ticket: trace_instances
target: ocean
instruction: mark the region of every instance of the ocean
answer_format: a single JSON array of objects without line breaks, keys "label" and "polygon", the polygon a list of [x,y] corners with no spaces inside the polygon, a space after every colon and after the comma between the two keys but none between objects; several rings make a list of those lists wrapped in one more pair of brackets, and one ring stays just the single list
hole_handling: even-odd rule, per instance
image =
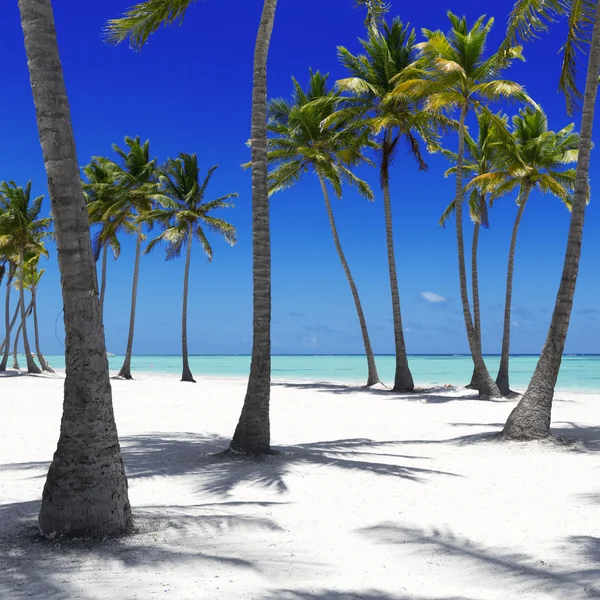
[{"label": "ocean", "polygon": [[[324,382],[365,383],[367,371],[365,356],[317,355],[285,355],[272,357],[272,377],[278,380],[302,380]],[[416,355],[408,357],[415,385],[465,385],[471,380],[472,362],[469,356],[431,355]],[[564,357],[556,389],[589,392],[600,392],[600,355],[570,355]],[[236,377],[247,377],[250,364],[250,356],[205,356],[190,356],[190,366],[195,376]],[[181,375],[181,357],[172,355],[139,355],[132,358],[132,373],[149,373]],[[538,356],[512,356],[510,366],[511,386],[515,389],[525,389],[537,364]],[[384,355],[375,357],[380,377],[385,384],[393,383],[395,360],[393,356]],[[485,360],[494,378],[497,371],[500,356],[486,356]],[[110,370],[116,374],[122,365],[123,356],[109,357]],[[57,368],[64,368],[64,356],[47,356],[48,363]]]}]

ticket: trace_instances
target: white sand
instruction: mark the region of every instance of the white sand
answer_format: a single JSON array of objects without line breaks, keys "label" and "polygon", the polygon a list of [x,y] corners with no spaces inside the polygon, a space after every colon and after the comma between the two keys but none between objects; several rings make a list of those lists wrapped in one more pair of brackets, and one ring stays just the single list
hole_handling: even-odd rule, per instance
[{"label": "white sand", "polygon": [[387,392],[369,392],[329,385],[274,385],[272,397],[272,442],[282,453],[260,461],[215,458],[209,454],[224,449],[236,424],[245,390],[245,381],[206,379],[194,386],[166,377],[142,375],[134,382],[114,381],[115,411],[130,483],[130,498],[136,518],[136,534],[104,543],[74,542],[42,543],[33,535],[41,490],[58,435],[62,398],[61,378],[13,377],[0,379],[0,599],[7,600],[26,598],[127,600],[147,598],[242,600],[397,600],[580,599],[600,596],[600,395],[565,394],[555,403],[554,424],[560,433],[581,440],[572,447],[558,447],[548,443],[508,444],[482,439],[482,434],[499,430],[514,403],[468,400],[469,392],[438,389],[426,395],[403,397]]}]

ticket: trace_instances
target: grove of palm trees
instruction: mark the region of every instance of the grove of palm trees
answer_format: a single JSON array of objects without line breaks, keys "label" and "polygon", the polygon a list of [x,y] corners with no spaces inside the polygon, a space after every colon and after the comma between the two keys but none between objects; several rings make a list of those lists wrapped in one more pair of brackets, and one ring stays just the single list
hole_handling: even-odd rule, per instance
[{"label": "grove of palm trees", "polygon": [[[6,149],[0,176],[0,277],[4,330],[0,340],[0,548],[0,598],[201,598],[275,600],[455,600],[585,598],[600,595],[596,484],[598,437],[597,282],[594,275],[593,128],[600,59],[600,27],[596,1],[517,0],[482,9],[458,5],[405,6],[379,0],[349,2],[309,9],[306,15],[276,0],[223,7],[209,0],[145,0],[131,7],[117,0],[72,15],[52,0],[18,0],[18,10],[6,15],[20,31],[21,62],[11,66],[21,117],[30,121]],[[23,138],[38,151],[18,160]]]}]

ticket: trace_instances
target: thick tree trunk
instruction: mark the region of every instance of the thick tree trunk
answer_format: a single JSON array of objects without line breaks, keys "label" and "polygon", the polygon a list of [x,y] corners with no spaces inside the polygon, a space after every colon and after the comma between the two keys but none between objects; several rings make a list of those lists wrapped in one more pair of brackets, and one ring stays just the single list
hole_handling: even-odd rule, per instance
[{"label": "thick tree trunk", "polygon": [[140,225],[138,232],[136,244],[136,250],[132,289],[130,320],[127,345],[124,362],[118,376],[128,380],[132,380],[131,369],[131,361],[133,345],[135,324],[135,320],[139,274],[140,257],[141,253],[142,233]]},{"label": "thick tree trunk", "polygon": [[21,324],[22,330],[24,351],[25,355],[28,373],[39,374],[42,372],[33,359],[30,348],[27,332],[27,311],[25,305],[25,292],[24,288],[25,284],[24,277],[25,273],[24,249],[20,248],[20,296]]},{"label": "thick tree trunk", "polygon": [[64,387],[64,407],[58,443],[44,488],[38,526],[44,534],[56,533],[71,536],[104,536],[126,532],[130,525],[131,517],[126,480],[113,413],[108,365],[86,206],[80,179],[80,175],[50,0],[18,0],[40,137],[43,152],[54,224],[64,308],[66,377]]},{"label": "thick tree trunk", "polygon": [[501,356],[500,364],[496,382],[500,391],[503,396],[509,396],[514,393],[510,390],[509,377],[509,365],[511,318],[512,292],[515,252],[519,225],[532,187],[526,186],[523,190],[519,207],[513,228],[509,252],[507,274],[503,334]]},{"label": "thick tree trunk", "polygon": [[324,197],[330,225],[336,249],[350,287],[358,316],[366,354],[368,369],[367,387],[375,384],[380,383],[373,352],[371,345],[365,318],[361,303],[356,286],[342,249],[337,230],[325,182],[321,174],[318,174]]},{"label": "thick tree trunk", "polygon": [[381,166],[381,181],[383,192],[387,250],[392,304],[396,365],[393,391],[414,391],[414,384],[408,361],[403,330],[396,266],[393,235],[392,211],[389,184],[389,155],[387,151],[392,141],[393,134],[392,129],[388,128],[385,133],[382,165]]},{"label": "thick tree trunk", "polygon": [[239,421],[230,444],[230,450],[235,453],[246,454],[265,454],[270,452],[270,418],[269,414],[270,396],[271,361],[271,258],[269,212],[267,141],[267,59],[277,4],[277,0],[264,0],[261,20],[257,35],[254,58],[254,76],[252,96],[252,223],[253,245],[253,343],[250,373],[246,395]]},{"label": "thick tree trunk", "polygon": [[[476,337],[481,348],[482,345],[480,310],[479,292],[478,279],[478,266],[477,257],[480,228],[480,223],[475,223],[472,244],[471,263],[472,285],[474,326]],[[469,389],[478,389],[478,375],[474,366],[470,383],[466,387]]]},{"label": "thick tree trunk", "polygon": [[471,315],[468,297],[462,222],[463,218],[463,170],[465,139],[465,120],[467,112],[466,104],[461,107],[459,127],[459,147],[456,170],[456,185],[455,210],[460,286],[461,301],[467,336],[477,376],[477,383],[479,395],[483,398],[492,397],[499,397],[500,393],[494,381],[491,377],[483,359],[481,346],[478,341]]},{"label": "thick tree trunk", "polygon": [[104,305],[106,286],[107,255],[108,249],[108,243],[105,242],[103,246],[102,255],[101,280],[100,296],[99,300],[100,304],[100,309],[103,316],[104,313]]},{"label": "thick tree trunk", "polygon": [[15,370],[20,370],[20,366],[18,360],[18,346],[19,340],[22,330],[22,323],[21,321],[17,329],[13,346],[13,363],[12,368]]},{"label": "thick tree trunk", "polygon": [[184,273],[183,297],[182,320],[182,356],[183,362],[182,381],[189,382],[195,382],[194,378],[189,366],[187,336],[187,316],[188,294],[189,271],[191,256],[191,250],[193,238],[193,231],[191,225],[188,232],[188,240]]},{"label": "thick tree trunk", "polygon": [[[20,311],[20,305],[17,305],[13,314],[12,320],[10,321],[8,333],[12,332]],[[10,344],[10,338],[8,334],[0,347],[0,353],[4,352],[6,348],[9,348]]]},{"label": "thick tree trunk", "polygon": [[[8,276],[6,286],[7,284],[5,311],[5,327],[6,331],[4,351],[3,357],[0,366],[0,372],[6,371],[8,361],[10,353],[10,337],[11,331],[14,325],[14,318],[12,324],[9,322],[10,314],[10,299],[13,277],[13,271],[11,271]],[[17,305],[17,310],[20,308]]]},{"label": "thick tree trunk", "polygon": [[33,285],[31,290],[32,298],[31,303],[33,312],[34,328],[35,343],[37,356],[38,360],[43,371],[51,373],[55,372],[48,364],[45,360],[42,353],[40,348],[39,335],[37,313],[37,292],[36,287],[37,286]]},{"label": "thick tree trunk", "polygon": [[530,440],[548,437],[550,429],[552,403],[571,315],[580,258],[587,196],[595,103],[598,86],[598,74],[600,70],[600,19],[596,17],[593,30],[584,96],[580,134],[579,151],[572,210],[565,258],[561,280],[549,330],[541,355],[530,383],[520,402],[510,415],[503,430],[503,438],[508,439]]}]

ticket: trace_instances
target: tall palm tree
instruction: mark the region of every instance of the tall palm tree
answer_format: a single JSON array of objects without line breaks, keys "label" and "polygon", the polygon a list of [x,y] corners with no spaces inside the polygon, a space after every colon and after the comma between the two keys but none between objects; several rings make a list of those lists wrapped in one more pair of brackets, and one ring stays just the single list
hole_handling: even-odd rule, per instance
[{"label": "tall palm tree", "polygon": [[576,161],[579,136],[573,132],[573,123],[558,132],[548,131],[548,118],[541,109],[525,108],[513,117],[513,135],[516,143],[501,145],[499,151],[500,168],[493,172],[483,173],[473,179],[466,187],[479,186],[489,192],[491,202],[519,187],[517,200],[518,210],[512,232],[508,261],[502,347],[500,365],[496,382],[502,395],[507,396],[512,394],[509,383],[509,362],[512,294],[514,263],[518,230],[530,193],[534,190],[555,195],[570,208],[571,200],[569,193],[573,189],[575,181],[575,169],[560,169],[564,165]]},{"label": "tall palm tree", "polygon": [[[397,86],[392,94],[406,94],[408,90],[425,97],[425,105],[429,110],[451,112],[458,109],[460,113],[458,131],[458,147],[456,171],[455,211],[461,300],[468,341],[478,379],[477,384],[480,397],[492,397],[501,396],[498,388],[488,371],[483,359],[482,350],[475,329],[468,298],[464,250],[462,202],[463,198],[463,167],[465,152],[465,121],[470,110],[477,107],[486,110],[485,103],[502,99],[514,99],[530,101],[521,85],[508,80],[498,79],[499,72],[516,58],[521,58],[521,47],[512,47],[500,57],[497,53],[484,57],[487,39],[495,19],[485,20],[485,16],[480,17],[469,29],[465,16],[461,18],[448,11],[451,28],[448,34],[438,31],[422,30],[427,40],[419,45],[423,62],[426,66],[425,77],[408,79]],[[490,113],[490,119],[495,120],[495,116]]]},{"label": "tall palm tree", "polygon": [[54,373],[55,372],[46,361],[41,351],[38,325],[37,302],[37,291],[41,278],[45,272],[45,269],[39,269],[38,264],[40,256],[36,255],[27,262],[28,270],[28,282],[31,295],[31,307],[33,316],[34,330],[34,338],[36,350],[36,355],[41,367],[44,372]]},{"label": "tall palm tree", "polygon": [[118,376],[127,380],[133,379],[131,373],[131,360],[133,348],[141,250],[142,243],[145,238],[141,218],[153,209],[156,201],[166,204],[165,199],[159,192],[157,161],[150,158],[149,139],[142,143],[139,136],[135,138],[125,137],[125,150],[114,144],[113,148],[120,159],[114,172],[114,183],[120,190],[116,200],[105,214],[110,225],[104,233],[107,239],[120,223],[125,228],[127,222],[134,225],[136,236],[136,245],[132,289],[129,326],[126,351],[123,365]]},{"label": "tall palm tree", "polygon": [[369,162],[362,153],[364,147],[369,145],[368,130],[354,131],[345,121],[336,121],[332,127],[323,127],[321,123],[335,112],[341,99],[338,92],[327,90],[327,75],[311,72],[306,93],[296,80],[292,78],[294,90],[291,102],[281,99],[274,100],[269,103],[269,129],[273,135],[269,140],[269,161],[273,168],[270,174],[270,193],[291,187],[307,172],[314,171],[320,182],[335,246],[351,290],[359,320],[368,366],[367,387],[380,382],[363,311],[357,289],[340,242],[327,189],[327,182],[331,185],[337,197],[341,199],[343,182],[354,185],[367,200],[373,200],[373,194],[368,184],[354,175],[350,168]]},{"label": "tall palm tree", "polygon": [[413,391],[414,383],[408,362],[403,330],[394,246],[390,181],[390,167],[402,138],[406,140],[409,150],[417,161],[419,169],[423,170],[427,168],[421,153],[418,137],[431,138],[431,120],[406,93],[391,100],[389,96],[399,78],[412,71],[417,54],[414,30],[396,18],[391,25],[383,23],[383,31],[369,29],[368,40],[361,40],[365,55],[355,55],[342,46],[338,48],[339,59],[351,76],[337,82],[338,88],[350,95],[345,107],[341,108],[336,115],[326,121],[329,125],[337,119],[348,121],[350,117],[355,118],[357,127],[368,127],[380,138],[380,182],[383,193],[387,249],[392,305],[396,360],[394,391]]},{"label": "tall palm tree", "polygon": [[17,269],[17,263],[10,255],[6,254],[6,260],[7,264],[5,268],[6,287],[5,306],[5,338],[3,346],[4,350],[2,358],[0,362],[0,372],[6,371],[7,366],[10,353],[10,347],[11,333],[15,323],[20,306],[18,305],[16,309],[15,315],[11,321],[10,316],[10,302],[12,285]]},{"label": "tall palm tree", "polygon": [[[579,146],[570,224],[563,270],[548,334],[530,384],[516,408],[511,412],[503,431],[503,438],[526,440],[544,438],[549,435],[553,397],[569,325],[580,259],[586,203],[589,195],[588,181],[592,143],[592,132],[600,66],[600,20],[598,16],[599,2],[591,0],[584,1],[568,0],[559,3],[555,0],[518,0],[509,19],[505,46],[509,46],[519,39],[528,39],[539,31],[548,29],[548,23],[554,21],[557,16],[568,14],[568,28],[559,87],[566,94],[568,110],[572,111],[579,98],[583,97],[583,103]],[[584,48],[586,42],[590,42],[585,87],[582,95],[575,84],[576,50]]]},{"label": "tall palm tree", "polygon": [[82,190],[68,103],[58,48],[51,0],[18,0],[40,138],[48,180],[60,271],[65,323],[66,377],[64,387],[64,408],[58,445],[45,483],[39,520],[40,530],[46,534],[54,533],[75,536],[103,536],[125,532],[130,525],[131,514],[126,481],[113,412],[108,365],[86,207]]},{"label": "tall palm tree", "polygon": [[27,331],[25,297],[26,261],[26,254],[32,252],[47,256],[47,252],[42,243],[42,238],[48,235],[48,230],[52,221],[51,217],[39,218],[42,206],[43,196],[31,199],[31,180],[24,188],[11,181],[10,183],[4,182],[0,183],[0,195],[3,199],[5,210],[0,216],[0,247],[9,241],[18,254],[19,286],[20,295],[19,299],[24,349],[28,372],[38,374],[42,372],[34,362],[29,345]]},{"label": "tall palm tree", "polygon": [[[20,336],[23,332],[24,322],[22,318],[16,331],[15,338],[13,345],[13,363],[12,368],[15,370],[20,370],[18,358],[18,349]],[[26,290],[31,290],[31,281],[29,268],[27,268],[25,278],[23,282],[24,288]],[[25,311],[26,317],[29,318],[32,313],[33,301],[31,298]],[[19,291],[21,288],[21,280],[15,282],[15,286]],[[24,345],[29,346],[28,340],[24,340]],[[20,312],[20,303],[18,307],[18,312]]]},{"label": "tall palm tree", "polygon": [[210,262],[213,257],[213,250],[205,233],[204,228],[220,235],[231,245],[236,243],[235,227],[223,220],[211,215],[213,211],[234,206],[226,200],[237,197],[238,193],[231,193],[209,202],[205,202],[205,194],[211,178],[217,166],[210,168],[204,180],[200,182],[200,172],[196,154],[181,153],[176,160],[169,160],[161,172],[160,180],[163,187],[162,192],[175,201],[175,207],[151,211],[141,218],[163,223],[165,230],[148,244],[145,253],[152,251],[159,243],[166,242],[166,260],[171,260],[180,256],[183,248],[187,248],[184,272],[182,321],[182,354],[183,360],[182,381],[195,382],[189,366],[188,354],[187,327],[188,285],[192,243],[196,238]]}]

